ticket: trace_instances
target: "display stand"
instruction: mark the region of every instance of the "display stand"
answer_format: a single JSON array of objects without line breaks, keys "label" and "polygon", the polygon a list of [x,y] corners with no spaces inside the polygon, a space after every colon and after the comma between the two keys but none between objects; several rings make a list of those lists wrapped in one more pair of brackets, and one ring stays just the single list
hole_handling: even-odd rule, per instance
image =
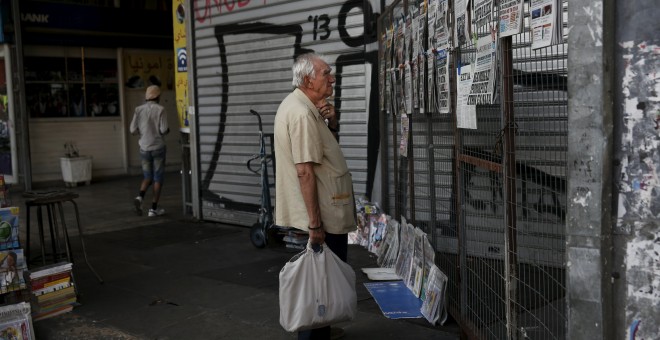
[{"label": "display stand", "polygon": [[27,264],[19,238],[19,209],[15,207],[0,208],[0,337],[8,339],[34,339],[34,332],[32,324],[29,288],[25,281],[24,274],[27,270]]}]

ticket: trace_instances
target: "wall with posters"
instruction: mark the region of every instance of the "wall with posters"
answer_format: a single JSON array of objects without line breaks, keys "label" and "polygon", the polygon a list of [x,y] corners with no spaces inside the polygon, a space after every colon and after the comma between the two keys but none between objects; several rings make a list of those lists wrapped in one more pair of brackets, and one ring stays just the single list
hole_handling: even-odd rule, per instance
[{"label": "wall with posters", "polygon": [[616,34],[614,47],[615,83],[611,91],[615,94],[615,127],[614,134],[618,139],[615,145],[617,152],[615,159],[621,160],[614,169],[615,186],[618,192],[614,195],[617,209],[615,214],[614,239],[616,278],[614,285],[618,298],[614,306],[625,306],[625,313],[619,310],[613,314],[616,322],[615,338],[656,339],[660,338],[660,263],[660,198],[660,97],[660,40],[657,33],[660,29],[660,24],[657,19],[657,1],[636,1],[634,7],[623,1],[616,1]]}]

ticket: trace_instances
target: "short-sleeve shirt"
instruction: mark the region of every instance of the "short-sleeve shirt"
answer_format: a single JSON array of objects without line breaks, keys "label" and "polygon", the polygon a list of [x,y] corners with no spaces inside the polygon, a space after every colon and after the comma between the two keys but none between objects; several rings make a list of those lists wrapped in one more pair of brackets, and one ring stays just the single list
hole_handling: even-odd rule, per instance
[{"label": "short-sleeve shirt", "polygon": [[140,137],[139,142],[140,149],[144,151],[151,151],[158,150],[166,146],[165,141],[163,136],[169,132],[169,128],[167,118],[164,107],[153,101],[149,101],[144,104],[136,107],[133,118],[130,125],[130,133],[139,132]]},{"label": "short-sleeve shirt", "polygon": [[281,102],[276,114],[274,124],[276,168],[276,194],[275,223],[280,226],[284,226],[307,230],[309,226],[309,218],[301,190],[296,168],[296,164],[312,162],[315,174],[321,218],[325,231],[334,234],[341,234],[356,230],[356,225],[351,174],[348,170],[347,164],[340,147],[318,110],[302,91],[296,89]]}]

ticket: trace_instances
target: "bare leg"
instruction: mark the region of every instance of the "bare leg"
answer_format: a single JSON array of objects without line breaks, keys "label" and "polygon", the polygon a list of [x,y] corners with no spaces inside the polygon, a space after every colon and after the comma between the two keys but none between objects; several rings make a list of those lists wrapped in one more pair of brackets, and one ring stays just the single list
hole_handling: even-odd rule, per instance
[{"label": "bare leg", "polygon": [[153,203],[156,203],[156,205],[159,201],[161,191],[162,183],[157,181],[153,183]]},{"label": "bare leg", "polygon": [[150,185],[151,183],[151,179],[143,179],[141,183],[140,190],[141,191],[146,191]]}]

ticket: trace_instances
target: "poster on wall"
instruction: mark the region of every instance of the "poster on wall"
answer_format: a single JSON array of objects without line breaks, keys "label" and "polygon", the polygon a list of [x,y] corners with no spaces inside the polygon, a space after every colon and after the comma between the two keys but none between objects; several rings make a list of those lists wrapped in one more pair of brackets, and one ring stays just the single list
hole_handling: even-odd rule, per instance
[{"label": "poster on wall", "polygon": [[176,105],[178,114],[180,131],[185,133],[189,133],[188,101],[188,96],[187,51],[186,46],[187,42],[186,35],[186,24],[187,18],[184,4],[184,0],[175,0],[173,4],[173,26],[174,48],[174,56],[176,59],[175,81]]},{"label": "poster on wall", "polygon": [[161,89],[161,91],[174,90],[174,68],[173,57],[166,53],[128,53],[124,55],[124,79],[126,79],[125,86],[130,89],[144,89],[151,85],[158,85]]}]

